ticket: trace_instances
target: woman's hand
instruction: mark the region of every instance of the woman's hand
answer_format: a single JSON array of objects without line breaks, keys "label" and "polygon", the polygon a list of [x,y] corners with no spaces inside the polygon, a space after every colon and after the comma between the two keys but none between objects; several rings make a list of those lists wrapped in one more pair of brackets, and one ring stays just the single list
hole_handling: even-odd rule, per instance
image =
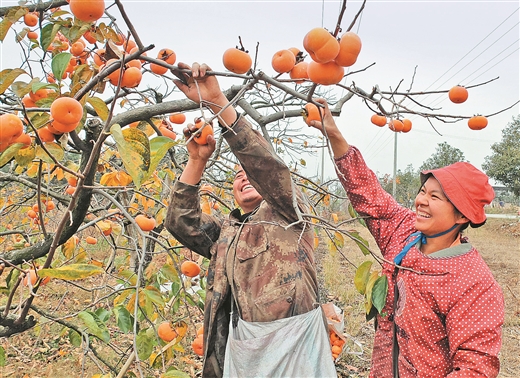
[{"label": "woman's hand", "polygon": [[318,103],[323,105],[324,107],[319,110],[323,112],[323,122],[314,120],[310,122],[310,126],[315,128],[321,131],[323,135],[327,137],[333,152],[336,159],[342,156],[348,151],[349,147],[347,142],[339,130],[332,115],[327,103],[325,99],[321,98],[317,98],[313,100]]}]

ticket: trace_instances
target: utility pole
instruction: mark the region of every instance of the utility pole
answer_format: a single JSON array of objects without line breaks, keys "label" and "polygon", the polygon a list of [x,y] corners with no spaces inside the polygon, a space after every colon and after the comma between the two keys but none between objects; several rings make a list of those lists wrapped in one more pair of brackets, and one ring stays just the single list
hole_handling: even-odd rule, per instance
[{"label": "utility pole", "polygon": [[396,182],[397,162],[397,137],[398,133],[396,131],[394,134],[394,157],[393,174],[393,178],[392,195],[395,200],[396,197]]}]

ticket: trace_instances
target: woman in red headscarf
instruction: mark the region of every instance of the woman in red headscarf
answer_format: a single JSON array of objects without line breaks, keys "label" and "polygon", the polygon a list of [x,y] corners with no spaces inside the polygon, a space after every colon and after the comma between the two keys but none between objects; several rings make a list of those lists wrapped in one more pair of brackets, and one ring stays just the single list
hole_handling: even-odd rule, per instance
[{"label": "woman in red headscarf", "polygon": [[389,287],[386,305],[376,320],[376,330],[370,377],[458,377],[497,377],[500,365],[498,355],[501,345],[501,329],[504,319],[504,302],[502,292],[490,270],[477,251],[461,233],[467,226],[478,227],[486,222],[484,206],[492,201],[494,193],[486,175],[470,164],[463,162],[421,173],[421,188],[415,200],[415,212],[401,206],[381,187],[376,176],[366,165],[359,151],[348,144],[337,127],[325,100],[317,99],[325,108],[323,123],[314,120],[311,125],[326,135],[333,151],[339,177],[353,206],[360,215],[365,216],[368,228],[375,239],[384,258],[383,271],[388,277]]}]

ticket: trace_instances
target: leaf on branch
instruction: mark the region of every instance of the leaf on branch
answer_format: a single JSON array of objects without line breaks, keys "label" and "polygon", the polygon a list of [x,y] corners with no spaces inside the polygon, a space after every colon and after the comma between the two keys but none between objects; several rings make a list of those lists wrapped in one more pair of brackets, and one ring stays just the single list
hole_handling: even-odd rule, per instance
[{"label": "leaf on branch", "polygon": [[0,22],[0,41],[4,42],[2,41],[4,40],[7,33],[13,24],[14,23],[10,21],[6,18],[5,18],[1,21]]},{"label": "leaf on branch", "polygon": [[52,60],[51,65],[52,72],[57,81],[61,81],[62,77],[66,70],[71,58],[72,58],[72,54],[67,52],[62,52],[54,56]]},{"label": "leaf on branch", "polygon": [[94,109],[99,117],[104,121],[108,120],[109,111],[108,107],[102,99],[97,97],[89,97],[88,96],[87,101]]},{"label": "leaf on branch", "polygon": [[65,265],[58,268],[52,268],[42,269],[38,271],[38,275],[44,277],[49,277],[61,279],[66,280],[78,280],[86,278],[91,276],[100,274],[104,272],[102,268],[89,264],[72,264],[68,265]]},{"label": "leaf on branch", "polygon": [[138,333],[136,339],[136,343],[138,356],[140,360],[144,360],[148,359],[153,351],[154,345],[156,344],[155,337],[147,334],[147,330],[143,330]]},{"label": "leaf on branch", "polygon": [[133,180],[138,190],[147,175],[150,165],[150,143],[145,133],[139,129],[133,128],[128,128],[123,131],[117,123],[111,127],[111,134],[116,142],[119,152],[126,170]]},{"label": "leaf on branch", "polygon": [[354,284],[356,288],[360,294],[365,294],[366,288],[370,273],[370,270],[372,266],[372,261],[364,261],[357,269],[354,278]]},{"label": "leaf on branch", "polygon": [[379,277],[379,273],[377,271],[373,271],[370,275],[366,286],[365,297],[365,309],[367,314],[369,313],[373,304],[372,299],[372,291],[375,284],[375,283]]},{"label": "leaf on branch", "polygon": [[133,329],[134,318],[133,317],[127,309],[123,306],[117,306],[112,310],[115,316],[116,322],[121,332],[126,333],[131,332]]},{"label": "leaf on branch", "polygon": [[115,171],[117,172],[112,172],[104,174],[101,178],[100,180],[100,184],[106,186],[125,186],[129,185],[132,181],[132,177],[125,172],[123,171]]},{"label": "leaf on branch", "polygon": [[[42,30],[40,38],[41,46],[45,52],[54,40],[55,37],[61,26],[60,24],[49,23],[42,28]],[[59,78],[61,81],[61,76]]]},{"label": "leaf on branch", "polygon": [[73,329],[69,329],[68,332],[69,339],[72,345],[76,347],[80,347],[82,342],[82,338],[80,334],[74,330]]},{"label": "leaf on branch", "polygon": [[359,233],[355,231],[349,231],[350,235],[352,235],[355,239],[355,241],[358,246],[364,255],[366,256],[370,254],[370,252],[368,249],[368,245],[369,245],[368,241],[361,237]]},{"label": "leaf on branch", "polygon": [[95,313],[88,311],[81,311],[78,315],[78,317],[83,323],[86,327],[88,333],[107,343],[110,341],[110,334],[106,326],[98,317]]},{"label": "leaf on branch", "polygon": [[18,150],[16,156],[15,154],[15,159],[18,165],[21,166],[27,166],[34,159],[35,155],[35,148],[32,146],[26,146],[23,144],[17,143],[14,145],[18,145]]},{"label": "leaf on branch", "polygon": [[160,376],[160,378],[189,378],[190,376],[184,372],[180,371],[173,367],[171,368],[174,370],[169,370]]},{"label": "leaf on branch", "polygon": [[372,302],[374,306],[380,314],[385,304],[388,291],[388,279],[386,275],[383,275],[377,279],[372,290]]},{"label": "leaf on branch", "polygon": [[[64,155],[65,157],[64,151],[60,145],[54,142],[46,142],[45,146],[47,150],[56,160],[60,161],[64,160]],[[40,159],[47,163],[54,163],[54,162],[44,149],[40,146],[36,146],[35,158]]]},{"label": "leaf on branch", "polygon": [[61,251],[63,255],[64,255],[66,259],[71,259],[73,256],[74,251],[76,248],[76,241],[74,237],[70,237],[65,243],[61,245]]},{"label": "leaf on branch", "polygon": [[0,72],[0,94],[3,94],[5,91],[14,81],[19,75],[26,73],[26,71],[22,69],[18,68],[14,68],[16,69],[5,69]]}]

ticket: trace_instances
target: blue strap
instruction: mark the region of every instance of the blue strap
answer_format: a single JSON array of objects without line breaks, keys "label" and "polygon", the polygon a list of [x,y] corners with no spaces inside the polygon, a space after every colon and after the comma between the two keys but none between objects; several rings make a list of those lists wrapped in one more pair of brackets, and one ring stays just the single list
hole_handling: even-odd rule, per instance
[{"label": "blue strap", "polygon": [[410,241],[401,251],[394,259],[394,263],[398,265],[401,263],[405,256],[414,244],[415,245],[419,240],[423,244],[427,244],[427,238],[435,238],[446,234],[450,232],[456,228],[458,225],[457,223],[447,230],[431,236],[427,236],[420,231],[414,232],[406,239]]}]

